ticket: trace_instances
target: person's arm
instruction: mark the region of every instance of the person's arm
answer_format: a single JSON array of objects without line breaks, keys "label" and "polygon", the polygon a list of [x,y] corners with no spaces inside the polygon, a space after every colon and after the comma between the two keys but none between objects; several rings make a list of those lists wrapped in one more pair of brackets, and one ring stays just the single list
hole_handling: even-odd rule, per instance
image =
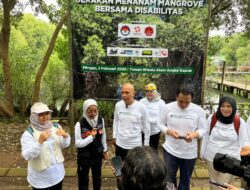
[{"label": "person's arm", "polygon": [[166,105],[161,104],[160,107],[160,111],[159,115],[158,126],[162,133],[163,132],[165,135],[167,131],[168,130],[166,117],[167,115],[167,109]]},{"label": "person's arm", "polygon": [[103,156],[105,160],[108,160],[108,149],[107,145],[106,136],[105,124],[104,119],[102,119],[103,123],[102,136],[102,142],[104,150],[103,152]]},{"label": "person's arm", "polygon": [[62,128],[58,123],[58,130],[56,132],[57,135],[60,136],[61,136],[60,141],[60,146],[61,148],[65,148],[69,146],[70,145],[70,141],[71,139],[69,134],[63,129]]},{"label": "person's arm", "polygon": [[250,117],[249,117],[246,123],[246,130],[243,144],[245,145],[243,146],[250,146]]},{"label": "person's arm", "polygon": [[246,144],[245,142],[245,138],[247,134],[247,130],[245,121],[241,118],[240,119],[240,124],[238,136],[238,140],[239,146],[240,148],[246,145],[250,145],[250,144]]},{"label": "person's arm", "polygon": [[37,141],[36,140],[28,131],[25,131],[22,136],[21,139],[21,153],[22,157],[26,160],[31,160],[39,155],[41,151],[43,144],[41,144]]},{"label": "person's arm", "polygon": [[113,127],[113,141],[115,145],[116,141],[117,133],[119,123],[118,120],[118,114],[117,113],[118,109],[117,111],[118,104],[116,104],[114,112]]},{"label": "person's arm", "polygon": [[228,184],[224,184],[227,185],[227,188],[225,188],[219,187],[220,190],[243,190],[245,189],[238,188],[235,186]]},{"label": "person's arm", "polygon": [[143,104],[143,117],[142,121],[144,136],[144,146],[149,146],[150,132],[150,124],[148,120],[147,112],[145,107]]},{"label": "person's arm", "polygon": [[200,138],[207,133],[208,129],[206,118],[205,111],[201,108],[199,112],[197,127],[197,129],[194,133],[193,138],[198,138],[196,139]]},{"label": "person's arm", "polygon": [[75,126],[75,145],[77,148],[81,148],[85,147],[92,142],[93,142],[94,138],[94,136],[93,135],[89,135],[89,136],[83,139],[81,136],[81,133],[80,124],[78,121]]}]

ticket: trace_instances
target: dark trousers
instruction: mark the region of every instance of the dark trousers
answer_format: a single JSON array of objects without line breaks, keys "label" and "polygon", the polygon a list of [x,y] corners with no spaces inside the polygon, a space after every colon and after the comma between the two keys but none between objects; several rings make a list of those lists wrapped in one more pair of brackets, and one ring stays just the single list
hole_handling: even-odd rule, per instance
[{"label": "dark trousers", "polygon": [[180,170],[180,181],[178,186],[178,190],[189,190],[190,188],[190,181],[194,167],[196,160],[196,158],[192,159],[184,159],[176,157],[169,153],[164,149],[163,150],[163,154],[167,169],[167,180],[174,184],[177,189],[177,182],[176,178],[178,167]]},{"label": "dark trousers", "polygon": [[[160,132],[154,135],[152,135],[151,134],[150,139],[149,143],[150,147],[154,148],[156,151],[158,148],[158,146],[161,132],[160,134]],[[142,135],[142,141],[144,145],[144,138],[145,140],[144,134],[143,132]]]},{"label": "dark trousers", "polygon": [[62,190],[62,186],[63,180],[62,181],[55,185],[47,188],[36,188],[32,187],[33,190]]},{"label": "dark trousers", "polygon": [[115,150],[115,154],[116,156],[120,156],[122,160],[123,161],[127,155],[129,150],[130,149],[124,149],[121,147],[117,145],[116,144]]},{"label": "dark trousers", "polygon": [[81,159],[81,163],[80,165],[78,161],[78,167],[77,171],[78,175],[78,184],[79,190],[88,190],[89,182],[89,173],[90,167],[92,172],[93,188],[95,190],[100,190],[101,188],[101,177],[102,161],[102,157],[100,156],[95,156],[97,157],[93,157],[79,158]]}]

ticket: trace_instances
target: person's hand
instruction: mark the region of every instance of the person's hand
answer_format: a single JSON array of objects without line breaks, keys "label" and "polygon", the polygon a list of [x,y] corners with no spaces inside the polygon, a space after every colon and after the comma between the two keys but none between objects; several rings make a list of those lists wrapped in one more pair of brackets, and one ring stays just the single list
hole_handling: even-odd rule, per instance
[{"label": "person's hand", "polygon": [[241,189],[229,184],[224,184],[228,187],[227,188],[219,187],[219,189],[224,190],[239,190]]},{"label": "person's hand", "polygon": [[245,156],[250,155],[250,146],[245,146],[243,147],[242,148],[240,154],[241,156]]},{"label": "person's hand", "polygon": [[116,145],[116,140],[117,139],[113,138],[113,145]]},{"label": "person's hand", "polygon": [[97,129],[95,128],[93,128],[91,132],[91,134],[94,138],[95,137],[97,133]]},{"label": "person's hand", "polygon": [[107,151],[103,153],[103,157],[105,161],[106,159],[106,162],[109,158],[108,151]]},{"label": "person's hand", "polygon": [[68,137],[68,133],[64,130],[60,128],[56,131],[56,134],[63,137],[63,138],[67,138]]},{"label": "person's hand", "polygon": [[192,142],[192,139],[197,138],[199,137],[199,133],[197,132],[188,132],[185,139],[187,142]]},{"label": "person's hand", "polygon": [[115,169],[111,164],[111,167],[113,175],[117,177],[118,181],[121,180],[121,176],[116,176],[115,173]]},{"label": "person's hand", "polygon": [[38,141],[40,144],[44,144],[42,143],[47,140],[51,135],[51,133],[50,129],[46,129],[48,130],[43,131],[40,135],[38,139]]},{"label": "person's hand", "polygon": [[176,139],[178,139],[179,138],[179,134],[177,133],[178,132],[172,129],[168,129],[166,133],[171,136],[175,138]]}]

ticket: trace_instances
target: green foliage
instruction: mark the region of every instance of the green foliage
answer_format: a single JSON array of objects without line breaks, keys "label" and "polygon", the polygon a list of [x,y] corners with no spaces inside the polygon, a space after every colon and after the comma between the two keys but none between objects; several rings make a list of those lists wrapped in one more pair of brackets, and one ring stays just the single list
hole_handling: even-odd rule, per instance
[{"label": "green foliage", "polygon": [[219,36],[212,36],[214,37],[210,37],[208,43],[208,55],[211,56],[219,55],[220,50],[226,45],[225,40],[226,40],[225,37]]},{"label": "green foliage", "polygon": [[102,41],[97,35],[93,35],[89,37],[88,38],[88,43],[83,47],[84,51],[84,55],[85,55],[83,59],[82,58],[82,63],[85,64],[104,64],[103,59],[106,55],[106,54],[103,48]]},{"label": "green foliage", "polygon": [[[212,1],[212,13],[211,11],[212,22],[211,24],[212,28],[218,28],[223,25],[225,29],[226,27],[226,32],[227,34],[231,34],[237,31],[239,25],[244,30],[245,34],[250,35],[250,27],[249,23],[250,19],[250,1],[248,0],[216,0]],[[239,15],[242,17],[240,21],[239,19]]]},{"label": "green foliage", "polygon": [[[37,69],[40,65],[47,49],[53,32],[55,27],[52,25],[37,19],[29,13],[28,15],[24,15],[23,20],[18,23],[17,27],[12,27],[9,48],[10,46],[10,54],[11,70],[14,101],[15,104],[22,113],[26,112],[29,105],[30,104],[33,91],[35,77]],[[68,60],[67,48],[65,48],[65,44],[67,44],[67,40],[64,39],[62,35],[59,35],[59,42],[56,46],[60,56],[60,59],[56,52],[53,53],[50,60],[43,79],[41,91],[41,99],[49,104],[59,99],[62,101],[68,94],[69,79],[68,72],[68,65],[63,62],[62,58],[64,61]],[[0,70],[0,84],[1,86],[2,74],[2,67]],[[59,46],[64,46],[64,52]]]},{"label": "green foliage", "polygon": [[247,66],[245,65],[250,65],[250,42],[247,46],[238,48],[236,52],[237,65],[239,66],[242,65]]},{"label": "green foliage", "polygon": [[230,66],[237,66],[237,61],[236,52],[238,48],[246,46],[249,42],[249,40],[247,40],[247,38],[240,33],[239,34],[235,34],[227,39],[227,44],[221,49],[220,53],[225,56],[225,60],[227,65]]},{"label": "green foliage", "polygon": [[69,88],[69,73],[67,69],[66,70],[67,66],[58,56],[55,52],[50,58],[50,60],[43,77],[42,86],[41,96],[41,100],[45,102],[50,102],[54,103],[58,100],[63,100],[68,96]]},{"label": "green foliage", "polygon": [[250,104],[248,103],[240,103],[242,104],[238,104],[237,107],[238,112],[242,118],[243,118],[246,122],[250,114]]},{"label": "green foliage", "polygon": [[12,64],[12,69],[11,71],[13,88],[14,102],[19,105],[22,101],[22,104],[28,104],[30,99],[32,95],[33,81],[35,72],[34,74],[35,67],[33,63],[33,59],[32,52],[27,42],[25,37],[21,31],[17,30],[13,27],[12,30],[10,42],[10,60]]}]

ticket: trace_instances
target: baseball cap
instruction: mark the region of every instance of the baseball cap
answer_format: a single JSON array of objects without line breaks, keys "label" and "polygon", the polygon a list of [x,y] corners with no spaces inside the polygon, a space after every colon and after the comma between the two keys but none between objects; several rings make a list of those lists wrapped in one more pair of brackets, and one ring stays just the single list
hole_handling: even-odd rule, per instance
[{"label": "baseball cap", "polygon": [[47,105],[41,102],[36,102],[36,104],[35,102],[33,106],[32,106],[30,111],[32,112],[30,113],[37,113],[37,114],[45,112],[53,112],[53,111],[49,109]]},{"label": "baseball cap", "polygon": [[153,91],[158,89],[157,88],[155,84],[151,83],[149,83],[149,84],[145,86],[145,90]]}]

